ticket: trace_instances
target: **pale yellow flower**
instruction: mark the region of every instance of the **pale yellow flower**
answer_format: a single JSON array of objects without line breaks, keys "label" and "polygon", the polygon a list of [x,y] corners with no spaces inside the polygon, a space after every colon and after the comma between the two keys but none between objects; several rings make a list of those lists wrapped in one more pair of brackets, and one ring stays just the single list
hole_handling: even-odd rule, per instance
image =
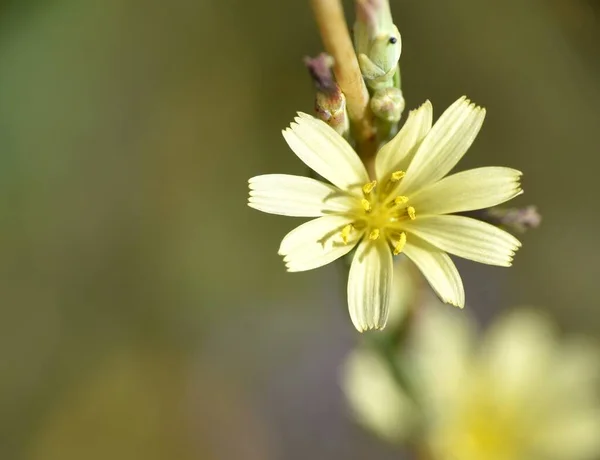
[{"label": "pale yellow flower", "polygon": [[394,379],[385,361],[369,349],[361,349],[352,354],[345,369],[344,387],[354,413],[363,424],[388,440],[400,442],[416,438],[426,457],[436,460],[585,460],[600,457],[600,401],[598,393],[600,380],[600,356],[596,347],[580,338],[561,341],[552,326],[545,318],[530,310],[518,310],[499,320],[481,341],[477,339],[476,329],[467,316],[450,310],[433,307],[421,309],[411,339],[397,358],[414,391],[414,400],[408,397]]},{"label": "pale yellow flower", "polygon": [[359,331],[384,328],[387,317],[394,256],[403,253],[416,264],[443,301],[462,308],[465,301],[463,286],[459,273],[447,253],[492,265],[509,266],[520,243],[515,237],[493,226],[474,219],[448,214],[490,207],[506,201],[522,193],[519,183],[520,171],[502,167],[491,167],[469,170],[445,177],[463,156],[474,140],[483,122],[486,111],[463,97],[450,106],[432,128],[432,106],[429,101],[410,113],[401,131],[377,153],[374,179],[370,178],[362,162],[349,144],[325,123],[302,112],[282,135],[299,159],[332,184],[305,177],[275,174],[254,177],[249,180],[250,193],[249,206],[268,213],[317,218],[301,225],[285,236],[279,249],[289,271],[303,271],[326,265],[358,247],[349,271],[348,300],[351,319]]}]

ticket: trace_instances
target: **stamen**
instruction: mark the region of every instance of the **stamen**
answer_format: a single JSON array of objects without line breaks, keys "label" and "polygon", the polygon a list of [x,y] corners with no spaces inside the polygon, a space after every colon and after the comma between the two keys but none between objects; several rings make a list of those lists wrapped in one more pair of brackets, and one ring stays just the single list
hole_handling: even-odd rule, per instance
[{"label": "stamen", "polygon": [[414,207],[410,206],[407,209],[407,211],[408,215],[411,220],[415,220],[416,218],[416,212]]},{"label": "stamen", "polygon": [[397,182],[403,178],[407,174],[403,171],[399,170],[392,173],[391,178],[390,180],[393,182]]},{"label": "stamen", "polygon": [[375,180],[371,182],[366,184],[362,187],[362,189],[365,195],[367,195],[371,193],[376,186],[377,185],[377,181]]},{"label": "stamen", "polygon": [[407,196],[397,196],[394,200],[394,204],[397,205],[401,205],[407,203],[409,199]]},{"label": "stamen", "polygon": [[342,240],[344,244],[348,244],[349,237],[351,232],[353,229],[353,228],[352,224],[349,224],[345,226],[340,233],[341,237]]},{"label": "stamen", "polygon": [[361,198],[361,204],[363,208],[366,212],[370,212],[372,208],[371,204],[368,199],[363,198],[362,200]]},{"label": "stamen", "polygon": [[406,243],[406,239],[407,239],[406,235],[404,232],[400,233],[399,239],[396,243],[393,250],[393,255],[397,255],[401,253]]},{"label": "stamen", "polygon": [[375,240],[379,239],[380,235],[380,230],[376,228],[377,229],[374,229],[370,232],[369,237],[370,240]]}]

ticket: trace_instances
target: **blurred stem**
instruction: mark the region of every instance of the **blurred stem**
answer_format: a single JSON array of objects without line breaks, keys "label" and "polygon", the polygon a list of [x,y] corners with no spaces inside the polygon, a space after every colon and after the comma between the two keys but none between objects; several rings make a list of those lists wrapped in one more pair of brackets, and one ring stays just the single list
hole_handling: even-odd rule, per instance
[{"label": "blurred stem", "polygon": [[415,392],[409,377],[405,369],[399,365],[398,347],[399,337],[395,334],[378,334],[371,335],[372,346],[377,353],[385,362],[389,371],[400,388],[402,392],[408,396],[414,403],[418,402],[415,396]]},{"label": "blurred stem", "polygon": [[346,98],[348,114],[350,119],[354,137],[357,143],[357,150],[371,174],[373,169],[373,160],[376,150],[375,128],[373,122],[373,115],[369,106],[369,95],[363,79],[350,35],[345,19],[341,0],[311,0],[311,4],[325,49],[334,59],[334,65],[333,69],[337,82]]},{"label": "blurred stem", "polygon": [[408,302],[408,309],[402,322],[398,324],[393,328],[387,328],[380,332],[369,336],[373,347],[385,362],[390,372],[401,389],[403,393],[409,397],[415,404],[415,408],[419,406],[418,394],[400,353],[407,344],[419,306],[423,301],[422,279],[419,274],[415,271],[414,267],[410,267],[406,272],[409,282],[417,286]]},{"label": "blurred stem", "polygon": [[380,146],[386,143],[394,137],[398,130],[398,126],[397,122],[392,123],[380,119],[376,121],[377,127],[377,132]]},{"label": "blurred stem", "polygon": [[421,448],[418,447],[414,449],[414,458],[417,460],[432,460],[432,457],[429,455],[430,454]]}]

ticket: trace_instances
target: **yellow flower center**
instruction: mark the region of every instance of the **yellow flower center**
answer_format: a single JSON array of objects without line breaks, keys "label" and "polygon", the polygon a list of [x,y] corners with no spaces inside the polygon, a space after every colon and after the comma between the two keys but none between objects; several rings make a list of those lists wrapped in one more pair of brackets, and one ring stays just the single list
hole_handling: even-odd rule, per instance
[{"label": "yellow flower center", "polygon": [[402,222],[408,220],[415,220],[417,216],[415,208],[407,204],[411,201],[408,196],[392,194],[397,184],[405,175],[405,171],[395,171],[385,183],[381,184],[374,180],[363,185],[362,190],[363,196],[360,200],[360,204],[352,214],[355,220],[341,229],[340,234],[341,241],[347,245],[352,239],[352,233],[357,232],[372,241],[384,239],[390,244],[394,255],[400,254],[405,246],[407,237],[402,228]]},{"label": "yellow flower center", "polygon": [[492,385],[477,385],[461,398],[456,407],[456,413],[433,431],[431,440],[433,448],[449,458],[455,458],[463,460],[500,460],[527,457],[527,433],[531,433],[532,427],[531,421],[523,411],[518,401],[500,401],[494,398]]}]

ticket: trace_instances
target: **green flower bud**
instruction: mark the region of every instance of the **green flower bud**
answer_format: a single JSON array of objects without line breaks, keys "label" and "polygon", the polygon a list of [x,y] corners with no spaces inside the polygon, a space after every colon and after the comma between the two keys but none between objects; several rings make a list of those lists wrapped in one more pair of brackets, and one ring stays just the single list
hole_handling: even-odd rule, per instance
[{"label": "green flower bud", "polygon": [[395,86],[395,78],[398,71],[398,62],[402,51],[401,37],[397,28],[393,23],[388,0],[356,0],[357,19],[354,28],[354,34],[355,46],[362,75],[371,90],[376,90]]},{"label": "green flower bud", "polygon": [[389,87],[375,92],[370,102],[371,109],[375,116],[387,122],[392,123],[398,122],[400,119],[405,106],[405,101],[401,90],[394,87]]},{"label": "green flower bud", "polygon": [[346,108],[346,98],[336,83],[336,91],[332,93],[317,92],[315,99],[315,110],[318,118],[324,121],[337,131],[340,135],[345,136],[349,130],[349,120]]}]

